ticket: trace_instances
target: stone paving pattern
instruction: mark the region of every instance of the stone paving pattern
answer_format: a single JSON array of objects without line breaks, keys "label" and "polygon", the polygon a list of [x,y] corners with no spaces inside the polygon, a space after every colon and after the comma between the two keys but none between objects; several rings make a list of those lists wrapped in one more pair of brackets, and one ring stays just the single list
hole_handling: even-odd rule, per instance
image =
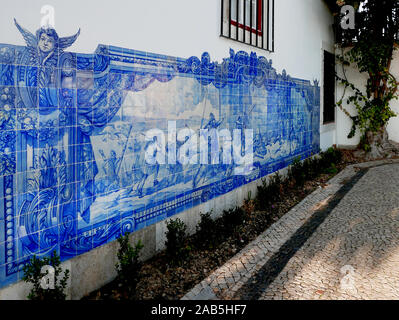
[{"label": "stone paving pattern", "polygon": [[[187,293],[182,299],[195,300],[216,299],[399,299],[399,189],[395,189],[395,182],[399,180],[399,162],[395,160],[385,160],[349,166],[329,181],[327,186],[318,189],[302,201],[235,256]],[[281,266],[281,271],[273,277],[271,283],[262,283],[263,273],[267,273],[268,262],[272,261],[276,254],[285,254],[283,250],[306,224],[318,213],[324,210],[334,199],[337,204],[308,238],[303,239],[299,247],[294,249],[292,257]],[[336,202],[336,195],[356,176],[360,177],[343,198]],[[369,168],[362,176],[358,174],[361,168]]]}]

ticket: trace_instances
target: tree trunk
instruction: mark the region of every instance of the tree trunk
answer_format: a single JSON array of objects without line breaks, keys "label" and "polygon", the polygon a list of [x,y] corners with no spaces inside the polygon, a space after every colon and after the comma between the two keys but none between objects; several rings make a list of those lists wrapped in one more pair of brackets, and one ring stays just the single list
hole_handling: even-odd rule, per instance
[{"label": "tree trunk", "polygon": [[399,155],[399,144],[390,140],[389,140],[387,131],[385,125],[377,132],[367,132],[366,137],[367,142],[370,148],[368,152],[364,154],[367,160],[372,160],[384,158],[390,158]]}]

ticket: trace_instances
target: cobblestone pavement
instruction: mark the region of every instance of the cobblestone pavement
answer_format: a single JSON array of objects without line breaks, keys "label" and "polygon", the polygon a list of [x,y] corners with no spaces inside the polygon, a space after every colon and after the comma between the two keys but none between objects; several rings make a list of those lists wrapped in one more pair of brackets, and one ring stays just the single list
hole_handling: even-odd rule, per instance
[{"label": "cobblestone pavement", "polygon": [[385,160],[349,166],[332,179],[326,187],[318,189],[302,201],[228,262],[191,290],[183,299],[370,299],[399,299],[399,189],[395,186],[399,178],[399,162],[395,160]]}]

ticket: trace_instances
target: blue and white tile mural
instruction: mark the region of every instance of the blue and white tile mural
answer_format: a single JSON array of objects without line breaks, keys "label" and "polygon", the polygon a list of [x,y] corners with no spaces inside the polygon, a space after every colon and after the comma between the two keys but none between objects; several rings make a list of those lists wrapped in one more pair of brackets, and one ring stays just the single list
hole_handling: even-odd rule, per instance
[{"label": "blue and white tile mural", "polygon": [[[252,53],[230,51],[229,56],[221,62],[212,62],[208,53],[185,59],[102,45],[91,55],[64,51],[77,40],[80,32],[70,37],[59,37],[54,29],[40,29],[34,34],[15,23],[26,42],[26,46],[0,44],[0,287],[21,279],[21,268],[33,254],[46,255],[56,249],[64,261],[113,240],[126,231],[134,231],[193,207],[287,166],[296,156],[307,157],[319,151],[319,83],[292,78],[284,71],[278,75],[270,60]],[[199,133],[206,129],[217,129],[219,142],[208,154],[200,152],[200,141],[213,142]],[[239,171],[240,164],[223,158],[245,157],[248,150],[253,150],[251,167]],[[165,133],[166,141],[159,136],[147,137],[150,130]],[[147,162],[151,158],[165,161]]]}]

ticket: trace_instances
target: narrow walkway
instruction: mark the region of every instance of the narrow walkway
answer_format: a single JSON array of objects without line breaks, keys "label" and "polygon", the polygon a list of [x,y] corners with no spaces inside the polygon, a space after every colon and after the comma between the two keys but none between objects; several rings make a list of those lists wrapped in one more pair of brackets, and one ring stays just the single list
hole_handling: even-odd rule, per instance
[{"label": "narrow walkway", "polygon": [[333,178],[325,188],[318,189],[300,203],[229,261],[190,291],[183,299],[353,299],[399,299],[399,188],[395,188],[399,180],[399,162],[395,160],[385,160],[350,166]]}]

